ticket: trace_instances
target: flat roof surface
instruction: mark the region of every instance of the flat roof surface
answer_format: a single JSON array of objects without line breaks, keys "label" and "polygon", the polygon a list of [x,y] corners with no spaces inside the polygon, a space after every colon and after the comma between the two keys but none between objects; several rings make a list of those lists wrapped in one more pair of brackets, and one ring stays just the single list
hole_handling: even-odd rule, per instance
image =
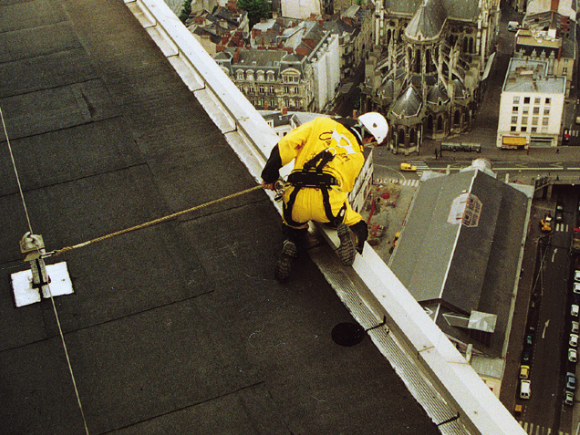
[{"label": "flat roof surface", "polygon": [[[90,434],[147,434],[435,434],[439,432],[368,337],[353,347],[338,346],[330,337],[333,326],[353,319],[308,256],[299,257],[291,282],[283,286],[274,281],[273,270],[282,240],[279,216],[264,192],[257,191],[154,226],[87,246],[47,260],[49,264],[66,261],[75,294],[54,298]],[[59,249],[214,200],[256,185],[225,139],[121,0],[0,0],[0,102],[20,176],[33,232],[43,236],[48,250]],[[3,214],[0,256],[0,373],[2,396],[0,415],[3,433],[78,435],[85,432],[50,300],[16,309],[10,281],[10,275],[28,268],[21,258],[18,241],[28,229],[5,140],[0,141],[0,208]]]}]

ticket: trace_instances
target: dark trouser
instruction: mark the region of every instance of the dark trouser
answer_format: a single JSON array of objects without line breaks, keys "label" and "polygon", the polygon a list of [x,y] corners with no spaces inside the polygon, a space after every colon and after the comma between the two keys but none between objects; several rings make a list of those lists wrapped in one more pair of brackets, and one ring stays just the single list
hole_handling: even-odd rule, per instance
[{"label": "dark trouser", "polygon": [[[303,248],[306,238],[308,230],[307,228],[301,229],[294,228],[284,224],[282,224],[282,233],[285,239],[292,241],[299,249]],[[357,244],[356,248],[359,253],[362,253],[364,243],[368,237],[368,228],[365,221],[362,220],[349,227],[351,231],[355,234],[357,240]]]}]

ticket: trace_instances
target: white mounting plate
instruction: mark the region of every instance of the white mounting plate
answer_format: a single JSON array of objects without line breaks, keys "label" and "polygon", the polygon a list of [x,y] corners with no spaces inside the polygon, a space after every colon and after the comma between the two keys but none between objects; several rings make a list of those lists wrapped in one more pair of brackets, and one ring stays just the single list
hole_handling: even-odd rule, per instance
[{"label": "white mounting plate", "polygon": [[[47,273],[50,278],[50,284],[42,287],[42,297],[50,299],[50,292],[53,297],[70,294],[74,293],[71,280],[67,268],[66,262],[62,262],[46,266]],[[30,269],[11,274],[11,279],[16,307],[21,307],[35,303],[40,302],[41,300],[40,292],[36,289],[32,287],[32,271]]]}]

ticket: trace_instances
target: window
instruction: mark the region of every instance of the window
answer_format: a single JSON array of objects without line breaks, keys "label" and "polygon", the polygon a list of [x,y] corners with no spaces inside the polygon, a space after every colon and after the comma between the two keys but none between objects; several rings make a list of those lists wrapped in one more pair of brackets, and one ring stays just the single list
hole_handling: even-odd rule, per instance
[{"label": "window", "polygon": [[259,94],[264,94],[264,86],[260,85],[259,88]]},{"label": "window", "polygon": [[540,108],[538,107],[534,107],[533,110],[533,114],[535,115],[539,115],[540,112]]},{"label": "window", "polygon": [[530,104],[530,97],[524,97],[524,104]]},{"label": "window", "polygon": [[521,122],[522,125],[527,125],[528,123],[528,118],[527,116],[523,116]]},{"label": "window", "polygon": [[297,94],[299,93],[299,88],[298,87],[294,87],[294,93]]},{"label": "window", "polygon": [[537,97],[536,97],[534,101],[534,104],[540,104],[541,102],[541,98]]},{"label": "window", "polygon": [[562,71],[562,74],[565,75],[567,74],[567,67],[564,67]]},{"label": "window", "polygon": [[527,115],[529,112],[529,108],[528,106],[524,106],[523,109],[523,111],[522,111],[524,115]]},{"label": "window", "polygon": [[527,127],[526,126],[522,126],[521,128],[521,132],[526,132],[527,131]]},{"label": "window", "polygon": [[252,72],[251,70],[247,72],[247,80],[250,81],[254,81],[254,77],[253,70]]},{"label": "window", "polygon": [[515,126],[511,126],[510,130],[511,132],[515,132],[517,131],[517,127]]},{"label": "window", "polygon": [[533,117],[532,120],[532,125],[538,125],[538,117]]},{"label": "window", "polygon": [[251,84],[248,88],[248,92],[253,94],[254,92],[254,88]]},{"label": "window", "polygon": [[289,93],[289,88],[290,87],[286,86],[284,88],[284,93],[287,94]]},{"label": "window", "polygon": [[243,70],[238,70],[236,74],[237,76],[237,80],[241,81],[244,80],[245,77],[244,72]]},{"label": "window", "polygon": [[270,94],[274,94],[274,87],[272,86],[269,87],[269,92]]},{"label": "window", "polygon": [[533,133],[537,132],[537,127],[532,127],[531,132]]},{"label": "window", "polygon": [[544,115],[549,115],[550,113],[550,108],[544,108]]},{"label": "window", "polygon": [[542,117],[542,125],[546,126],[549,125],[549,118],[544,117],[543,119]]},{"label": "window", "polygon": [[518,96],[514,96],[513,99],[513,104],[519,104],[520,100],[520,97]]},{"label": "window", "polygon": [[517,124],[518,117],[516,116],[512,116],[511,119],[511,124]]},{"label": "window", "polygon": [[516,113],[517,115],[518,111],[518,106],[513,106],[512,109],[512,113]]},{"label": "window", "polygon": [[546,98],[545,100],[545,104],[549,105],[550,103],[551,105],[551,98]]}]

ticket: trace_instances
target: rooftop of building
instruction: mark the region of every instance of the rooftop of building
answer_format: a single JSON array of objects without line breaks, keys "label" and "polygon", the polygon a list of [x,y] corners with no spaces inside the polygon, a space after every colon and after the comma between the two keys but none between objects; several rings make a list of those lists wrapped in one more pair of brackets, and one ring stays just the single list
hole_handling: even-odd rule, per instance
[{"label": "rooftop of building", "polygon": [[548,75],[548,61],[516,58],[511,58],[507,71],[503,87],[503,92],[529,93],[564,94],[566,90],[566,78]]},{"label": "rooftop of building", "polygon": [[[331,338],[334,325],[354,320],[309,256],[299,257],[291,282],[284,286],[277,283],[272,274],[282,240],[279,214],[264,192],[257,191],[148,228],[87,246],[47,260],[49,264],[66,261],[75,293],[54,299],[90,433],[146,434],[173,433],[225,434],[262,432],[328,434],[394,433],[435,435],[440,432],[369,338],[352,347],[339,346]],[[42,234],[49,250],[64,247],[257,186],[255,181],[206,111],[123,1],[14,0],[0,4],[0,42],[11,50],[0,51],[2,109],[34,231]],[[17,242],[28,229],[6,144],[2,141],[0,165],[0,207],[3,211],[0,294],[0,376],[3,392],[0,421],[12,433],[63,435],[85,433],[53,309],[49,300],[16,309],[11,289],[11,274],[30,268],[22,259]]]}]

